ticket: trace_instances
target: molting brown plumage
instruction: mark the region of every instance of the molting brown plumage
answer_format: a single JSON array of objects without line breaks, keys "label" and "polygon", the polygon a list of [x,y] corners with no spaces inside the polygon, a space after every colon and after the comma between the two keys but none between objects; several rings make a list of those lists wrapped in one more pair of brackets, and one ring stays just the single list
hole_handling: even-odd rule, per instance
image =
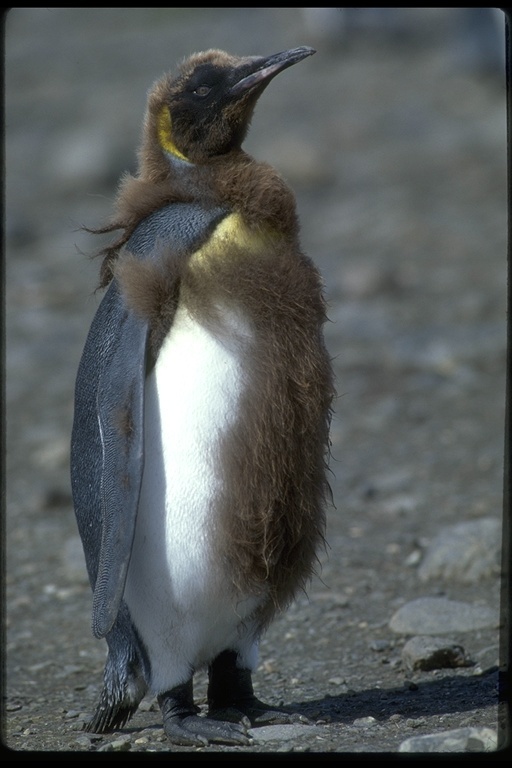
[{"label": "molting brown plumage", "polygon": [[[220,51],[209,51],[187,58],[175,76],[164,76],[149,93],[137,176],[122,179],[112,223],[100,231],[122,230],[119,239],[103,252],[101,284],[115,289],[149,341],[148,371],[153,371],[176,332],[175,319],[198,328],[227,351],[226,364],[236,359],[236,399],[211,437],[217,487],[208,504],[208,555],[224,578],[223,594],[232,595],[235,617],[241,602],[250,598],[252,610],[236,619],[241,639],[229,641],[204,659],[210,666],[209,709],[214,718],[233,708],[255,723],[284,717],[256,700],[252,692],[247,643],[255,641],[277,610],[283,609],[311,577],[324,538],[329,421],[334,393],[332,371],[322,334],[325,312],[321,280],[313,263],[301,251],[294,195],[274,169],[249,157],[241,148],[256,101],[270,80],[279,72],[313,53],[312,49],[299,48],[269,57],[237,58]],[[169,675],[151,654],[152,639],[137,621],[137,596],[133,599],[132,563],[125,598],[134,615],[134,648],[142,645],[135,687],[140,698],[141,668],[159,697],[167,735],[180,744],[219,740],[244,744],[243,729],[199,723],[193,708],[191,681],[179,679],[167,692],[155,679]],[[114,695],[107,668],[104,695],[92,724],[118,723],[133,713],[134,701],[126,692],[135,673],[115,674],[126,681],[123,695]],[[183,235],[173,233],[170,247],[165,215],[189,204],[206,220],[197,231],[183,219]],[[137,418],[130,422],[130,440],[137,434]],[[112,657],[120,653],[113,640],[109,645]]]},{"label": "molting brown plumage", "polygon": [[[229,83],[237,84],[245,72],[250,72],[260,57],[236,58],[221,51],[214,50],[194,55],[184,61],[177,75],[166,75],[154,84],[149,93],[140,149],[138,153],[139,167],[137,176],[126,175],[121,181],[111,222],[96,233],[104,233],[121,229],[122,233],[118,240],[102,252],[105,258],[102,268],[101,287],[106,287],[112,276],[112,263],[140,221],[167,203],[200,200],[204,205],[228,204],[235,210],[242,212],[247,223],[256,224],[266,220],[290,233],[298,231],[294,196],[277,172],[266,163],[257,163],[241,149],[257,98],[269,82],[269,77],[229,104],[213,104],[207,111],[189,102],[196,84],[221,72]],[[176,158],[186,157],[189,161],[185,169],[178,169],[168,159],[174,153]],[[163,145],[161,137],[167,133],[167,145],[173,147],[169,153]],[[162,115],[169,115],[168,119],[162,120]]]}]

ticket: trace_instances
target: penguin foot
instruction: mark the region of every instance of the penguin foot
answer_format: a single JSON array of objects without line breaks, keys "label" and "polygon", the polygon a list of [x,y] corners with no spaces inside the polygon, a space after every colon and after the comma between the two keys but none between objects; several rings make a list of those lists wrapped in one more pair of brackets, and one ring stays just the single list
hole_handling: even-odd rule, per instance
[{"label": "penguin foot", "polygon": [[295,723],[299,722],[307,724],[308,719],[297,713],[291,713],[269,705],[261,701],[254,695],[251,670],[237,666],[238,657],[235,651],[227,650],[220,653],[209,666],[208,708],[208,716],[216,720],[234,722],[255,727],[259,726]]},{"label": "penguin foot", "polygon": [[212,743],[220,743],[230,745],[249,745],[251,740],[247,733],[247,728],[239,723],[227,722],[222,722],[212,719],[195,715],[191,715],[183,718],[174,718],[164,719],[164,730],[169,740],[175,744],[185,746],[202,746]]},{"label": "penguin foot", "polygon": [[164,732],[172,743],[183,746],[203,746],[209,743],[220,743],[234,745],[248,745],[252,742],[247,733],[247,725],[237,722],[223,722],[207,717],[198,716],[199,709],[193,702],[192,679],[158,696],[158,702],[162,712]]},{"label": "penguin foot", "polygon": [[232,706],[216,709],[210,709],[207,715],[213,719],[224,721],[235,722],[254,727],[269,725],[275,725],[295,723],[309,724],[309,720],[304,716],[297,713],[290,713],[267,704],[254,697],[251,701],[238,702]]},{"label": "penguin foot", "polygon": [[307,724],[310,722],[305,716],[298,713],[294,713],[269,705],[254,697],[249,701],[244,703],[241,710],[245,716],[249,719],[252,726],[274,725],[281,724],[300,723]]}]

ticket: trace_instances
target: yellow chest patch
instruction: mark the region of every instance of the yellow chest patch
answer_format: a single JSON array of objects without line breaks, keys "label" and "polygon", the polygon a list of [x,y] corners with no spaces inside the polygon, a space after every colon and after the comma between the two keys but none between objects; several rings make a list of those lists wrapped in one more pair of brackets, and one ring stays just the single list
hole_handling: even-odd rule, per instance
[{"label": "yellow chest patch", "polygon": [[174,143],[172,135],[172,122],[170,113],[168,107],[164,105],[160,111],[157,122],[157,127],[158,139],[161,147],[167,152],[180,159],[188,162],[188,158],[179,151]]},{"label": "yellow chest patch", "polygon": [[218,259],[223,260],[230,257],[234,251],[238,252],[242,251],[249,255],[258,255],[273,241],[279,236],[268,229],[260,228],[256,229],[248,227],[240,213],[231,213],[218,224],[208,241],[200,248],[191,255],[191,265],[204,265]]}]

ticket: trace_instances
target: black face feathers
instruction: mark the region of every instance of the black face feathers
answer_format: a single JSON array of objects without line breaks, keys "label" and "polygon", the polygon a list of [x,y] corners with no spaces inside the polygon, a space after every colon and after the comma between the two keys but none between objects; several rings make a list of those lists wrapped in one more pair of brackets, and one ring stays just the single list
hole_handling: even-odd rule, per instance
[{"label": "black face feathers", "polygon": [[149,118],[154,120],[159,147],[172,156],[194,163],[207,162],[209,158],[240,148],[247,132],[256,101],[270,81],[281,71],[315,52],[311,47],[302,47],[265,57],[236,57],[217,50],[194,54],[183,62],[176,77],[166,76],[154,86],[149,99]]}]

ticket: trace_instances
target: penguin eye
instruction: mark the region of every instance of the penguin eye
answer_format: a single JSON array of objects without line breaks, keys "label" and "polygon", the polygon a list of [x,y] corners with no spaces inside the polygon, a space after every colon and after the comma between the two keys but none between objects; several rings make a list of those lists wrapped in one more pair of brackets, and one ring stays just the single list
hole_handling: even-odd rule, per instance
[{"label": "penguin eye", "polygon": [[193,91],[194,95],[196,95],[200,97],[205,97],[210,93],[211,89],[211,87],[206,85],[200,85]]}]

